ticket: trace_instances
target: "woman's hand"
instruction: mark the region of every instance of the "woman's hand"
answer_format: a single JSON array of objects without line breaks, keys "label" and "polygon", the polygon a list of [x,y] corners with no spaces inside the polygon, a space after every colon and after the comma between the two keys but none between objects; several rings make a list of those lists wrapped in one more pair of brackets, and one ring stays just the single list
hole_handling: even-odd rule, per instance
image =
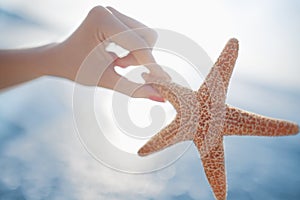
[{"label": "woman's hand", "polygon": [[[43,76],[48,75],[66,78],[84,85],[99,86],[118,91],[130,96],[147,98],[158,101],[163,101],[163,98],[150,85],[144,84],[138,84],[130,81],[116,73],[114,66],[126,67],[132,65],[145,65],[150,70],[148,76],[165,79],[171,79],[154,60],[151,50],[157,38],[156,32],[139,22],[122,14],[111,7],[106,8],[99,6],[92,9],[77,30],[68,38],[63,42],[30,49],[8,50],[0,50],[0,89],[5,88]],[[127,56],[120,58],[112,52],[106,52],[106,46],[111,42],[113,42],[129,51]],[[79,67],[83,66],[84,70]],[[90,56],[91,54],[98,56]]]},{"label": "woman's hand", "polygon": [[[116,90],[130,96],[148,98],[158,101],[163,101],[163,98],[149,85],[138,84],[130,81],[116,73],[114,66],[126,67],[132,65],[145,65],[150,71],[149,75],[155,77],[166,79],[171,79],[154,60],[151,49],[155,43],[157,38],[156,32],[139,22],[122,14],[116,10],[110,7],[106,8],[99,6],[92,9],[86,18],[77,30],[65,41],[59,45],[60,53],[60,64],[49,71],[50,75],[61,76],[85,85],[95,85],[96,81],[98,86]],[[128,50],[129,54],[122,58],[117,57],[114,53],[105,51],[105,47],[109,42],[113,42]],[[97,57],[89,56],[88,60],[88,65],[95,65],[87,67],[91,70],[85,70],[85,74],[76,79],[82,63],[89,54],[97,45]],[[101,80],[99,76],[101,74]]]}]

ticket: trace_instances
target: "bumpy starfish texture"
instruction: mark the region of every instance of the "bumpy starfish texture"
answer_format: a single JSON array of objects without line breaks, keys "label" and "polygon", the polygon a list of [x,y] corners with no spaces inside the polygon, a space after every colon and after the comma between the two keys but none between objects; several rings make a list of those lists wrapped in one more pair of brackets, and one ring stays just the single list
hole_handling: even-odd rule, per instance
[{"label": "bumpy starfish texture", "polygon": [[192,140],[197,147],[199,151],[205,172],[209,183],[217,200],[225,200],[227,192],[224,158],[223,140],[223,136],[237,135],[264,136],[285,136],[295,134],[299,132],[299,128],[297,124],[290,122],[266,117],[241,110],[225,104],[227,90],[229,82],[238,54],[238,41],[235,39],[230,39],[223,50],[220,56],[198,91],[194,91],[169,81],[155,80],[146,75],[144,77],[149,84],[159,91],[159,93],[173,105],[177,112],[175,119],[166,127],[148,141],[137,153],[141,156],[145,156],[164,149],[172,145],[183,141]]}]

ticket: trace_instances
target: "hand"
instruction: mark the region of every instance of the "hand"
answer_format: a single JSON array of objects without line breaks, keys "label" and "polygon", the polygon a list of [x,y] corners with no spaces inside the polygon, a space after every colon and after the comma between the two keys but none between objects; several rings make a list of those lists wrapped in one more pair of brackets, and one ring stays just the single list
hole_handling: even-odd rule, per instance
[{"label": "hand", "polygon": [[[110,7],[106,8],[99,6],[92,9],[86,18],[76,31],[65,41],[58,45],[59,53],[59,64],[48,71],[49,75],[64,77],[85,85],[94,85],[97,81],[97,85],[106,88],[116,90],[130,96],[148,98],[158,101],[164,101],[158,92],[149,85],[145,84],[138,84],[130,81],[116,73],[114,66],[126,67],[132,65],[144,65],[150,70],[149,76],[165,79],[171,79],[154,60],[151,49],[155,43],[157,38],[156,32],[139,22],[122,14],[116,10]],[[113,42],[128,50],[129,54],[122,58],[117,57],[114,53],[105,51],[105,48],[108,42]],[[89,59],[89,68],[82,77],[76,80],[76,76],[82,63],[89,54],[97,45],[97,58]],[[102,74],[101,78],[98,82],[100,72]],[[116,86],[118,82],[118,88]]]}]

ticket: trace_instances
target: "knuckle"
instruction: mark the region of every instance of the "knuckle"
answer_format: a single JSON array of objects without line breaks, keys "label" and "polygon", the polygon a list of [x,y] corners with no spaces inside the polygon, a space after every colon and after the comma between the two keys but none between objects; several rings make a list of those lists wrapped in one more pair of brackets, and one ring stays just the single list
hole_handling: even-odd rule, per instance
[{"label": "knuckle", "polygon": [[110,15],[110,13],[105,7],[101,6],[96,6],[90,10],[89,14],[90,16],[94,16],[95,18],[102,19],[104,17],[106,17]]}]

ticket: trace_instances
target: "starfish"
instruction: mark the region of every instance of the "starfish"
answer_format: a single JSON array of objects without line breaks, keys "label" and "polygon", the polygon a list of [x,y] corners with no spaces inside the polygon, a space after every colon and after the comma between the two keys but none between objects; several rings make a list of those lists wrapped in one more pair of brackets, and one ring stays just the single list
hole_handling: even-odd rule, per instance
[{"label": "starfish", "polygon": [[224,159],[223,136],[230,136],[235,135],[246,136],[284,136],[296,134],[300,131],[297,124],[283,120],[270,118],[249,112],[230,106],[225,103],[228,85],[238,54],[238,40],[232,37],[228,42],[198,91],[194,91],[170,81],[160,80],[156,80],[147,74],[143,75],[145,80],[150,84],[166,99],[173,105],[177,113],[175,119],[167,126],[149,140],[137,153],[141,156],[145,156],[162,150],[177,143],[184,141],[192,140],[196,146],[200,154],[206,176],[215,196],[216,200],[226,200],[227,189]]}]

